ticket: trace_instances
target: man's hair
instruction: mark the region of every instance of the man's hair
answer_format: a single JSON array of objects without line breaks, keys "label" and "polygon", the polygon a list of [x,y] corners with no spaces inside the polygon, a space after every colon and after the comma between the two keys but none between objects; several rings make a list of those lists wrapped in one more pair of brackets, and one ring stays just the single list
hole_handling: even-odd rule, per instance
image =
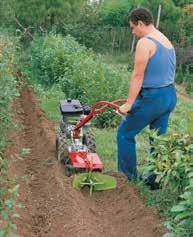
[{"label": "man's hair", "polygon": [[153,24],[153,15],[152,15],[151,11],[146,8],[142,7],[140,7],[135,9],[130,12],[128,17],[128,21],[132,21],[131,22],[136,25],[138,24],[138,21],[142,21],[145,25],[148,25]]}]

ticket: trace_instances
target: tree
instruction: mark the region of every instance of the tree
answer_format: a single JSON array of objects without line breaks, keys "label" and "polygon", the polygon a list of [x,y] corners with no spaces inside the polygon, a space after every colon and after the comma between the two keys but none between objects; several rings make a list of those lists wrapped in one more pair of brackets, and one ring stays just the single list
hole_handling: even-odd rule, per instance
[{"label": "tree", "polygon": [[128,11],[134,3],[134,1],[124,0],[116,1],[118,0],[105,0],[101,5],[100,10],[100,14],[105,24],[107,24],[113,26],[123,26],[127,24],[127,15]]},{"label": "tree", "polygon": [[107,45],[107,42],[104,42],[103,35],[106,30],[108,30],[108,26],[104,26],[104,25],[100,16],[98,13],[98,4],[93,3],[91,4],[85,5],[81,12],[79,14],[79,19],[77,19],[72,23],[64,23],[63,26],[62,33],[66,35],[69,34],[76,38],[80,44],[84,44],[86,47],[95,49],[96,50],[103,47],[104,44]]},{"label": "tree", "polygon": [[177,6],[183,7],[189,4],[192,4],[193,2],[193,0],[173,0],[174,4]]},{"label": "tree", "polygon": [[42,27],[49,30],[52,26],[60,24],[61,22],[72,21],[77,18],[79,12],[86,2],[86,0],[78,0],[80,1],[72,0],[54,0],[56,1],[50,0],[40,0],[42,1],[36,0],[3,0],[0,6],[3,6],[4,12],[10,14],[4,14],[3,18],[3,22],[1,24],[9,19],[14,19],[15,16],[23,26],[26,27],[30,26],[37,30],[38,27]]}]

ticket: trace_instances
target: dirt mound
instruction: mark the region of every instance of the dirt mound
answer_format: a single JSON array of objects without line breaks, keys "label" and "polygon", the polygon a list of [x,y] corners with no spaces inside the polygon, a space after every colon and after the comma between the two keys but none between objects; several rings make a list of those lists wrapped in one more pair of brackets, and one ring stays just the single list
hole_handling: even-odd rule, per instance
[{"label": "dirt mound", "polygon": [[[93,193],[92,198],[86,190],[80,191],[71,188],[71,179],[64,176],[63,166],[59,165],[55,158],[55,133],[53,124],[47,119],[43,111],[40,109],[38,101],[32,89],[28,86],[21,94],[14,104],[15,112],[19,126],[12,136],[14,142],[9,148],[7,152],[9,159],[13,161],[9,172],[19,177],[20,189],[18,200],[25,207],[16,211],[20,216],[17,220],[17,233],[19,237],[96,237],[100,236],[107,237],[115,237],[119,236],[128,237],[160,237],[165,231],[157,217],[153,214],[151,210],[145,207],[134,187],[122,176],[116,173],[113,174],[117,179],[118,184],[117,189]],[[22,155],[23,159],[17,159],[15,154],[19,154],[22,148],[27,148],[28,154]]]}]

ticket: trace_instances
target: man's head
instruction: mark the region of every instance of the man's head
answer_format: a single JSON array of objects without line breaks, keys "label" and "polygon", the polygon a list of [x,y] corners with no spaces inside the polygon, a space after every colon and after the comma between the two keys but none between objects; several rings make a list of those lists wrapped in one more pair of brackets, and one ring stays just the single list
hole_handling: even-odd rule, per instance
[{"label": "man's head", "polygon": [[147,9],[142,7],[140,7],[133,10],[129,13],[128,21],[134,35],[140,38],[147,34],[149,28],[153,27],[153,16],[151,12]]}]

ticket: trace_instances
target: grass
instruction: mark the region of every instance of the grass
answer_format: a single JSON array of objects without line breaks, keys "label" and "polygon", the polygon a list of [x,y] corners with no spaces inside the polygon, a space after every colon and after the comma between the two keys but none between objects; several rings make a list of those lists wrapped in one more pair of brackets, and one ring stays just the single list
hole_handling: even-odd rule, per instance
[{"label": "grass", "polygon": [[116,165],[117,161],[116,156],[117,152],[116,141],[116,129],[112,128],[107,128],[109,129],[95,129],[94,128],[93,133],[95,136],[97,148],[97,152],[101,158],[104,162],[105,169],[108,170],[116,170]]}]

